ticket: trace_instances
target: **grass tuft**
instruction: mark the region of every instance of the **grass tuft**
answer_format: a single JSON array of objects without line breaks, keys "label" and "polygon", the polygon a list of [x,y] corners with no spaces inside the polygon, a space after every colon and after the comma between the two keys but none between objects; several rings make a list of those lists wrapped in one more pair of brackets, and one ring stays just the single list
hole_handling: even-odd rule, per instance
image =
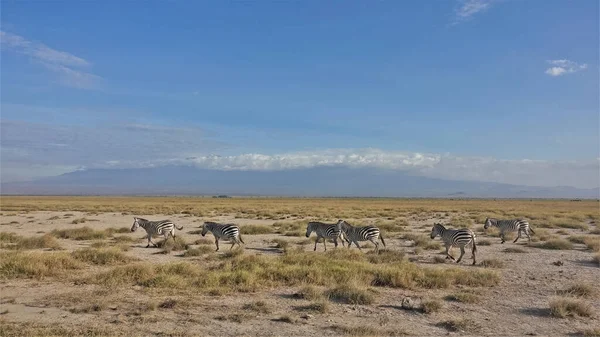
[{"label": "grass tuft", "polygon": [[71,253],[72,257],[77,260],[83,262],[91,264],[100,265],[113,265],[124,264],[129,262],[133,260],[133,259],[125,255],[120,249],[114,248],[87,248],[85,249],[77,250]]},{"label": "grass tuft", "polygon": [[6,233],[2,232],[4,233],[0,233],[0,248],[9,249],[21,250],[40,249],[45,249],[60,250],[62,249],[60,245],[56,239],[51,235],[47,234],[39,237],[23,237],[18,235],[14,233]]},{"label": "grass tuft", "polygon": [[453,319],[455,320],[450,320],[438,323],[437,325],[451,332],[475,332],[479,330],[479,325],[474,321],[470,319]]},{"label": "grass tuft", "polygon": [[202,256],[202,255],[211,253],[215,250],[211,247],[207,246],[200,246],[197,248],[191,248],[186,250],[182,256],[185,257],[191,257]]},{"label": "grass tuft", "polygon": [[365,288],[361,288],[351,285],[340,285],[327,291],[326,294],[329,298],[343,303],[352,304],[357,304],[368,305],[374,303],[375,297],[372,292],[370,292]]},{"label": "grass tuft", "polygon": [[93,240],[104,239],[108,236],[106,231],[96,231],[91,228],[87,227],[80,227],[82,228],[77,228],[57,230],[54,230],[50,233],[54,236],[61,239],[84,240]]},{"label": "grass tuft", "polygon": [[430,300],[422,302],[421,307],[421,311],[424,313],[428,314],[439,311],[443,306],[442,303],[437,300]]},{"label": "grass tuft", "polygon": [[486,259],[481,262],[481,266],[485,267],[486,268],[503,268],[504,266],[504,262],[500,260],[496,259]]},{"label": "grass tuft", "polygon": [[83,268],[82,263],[74,259],[70,254],[61,252],[57,253],[25,252],[0,252],[0,278],[6,279],[23,278],[28,278],[41,279],[53,276],[57,276],[69,271]]},{"label": "grass tuft", "polygon": [[550,313],[552,316],[561,318],[578,316],[583,317],[591,317],[593,314],[593,309],[591,305],[587,303],[580,300],[573,299],[567,298],[559,298],[551,301],[550,304]]},{"label": "grass tuft", "polygon": [[573,249],[573,244],[569,241],[562,239],[551,239],[551,240],[534,245],[534,247],[545,249],[556,250],[569,250]]},{"label": "grass tuft", "polygon": [[450,301],[454,301],[464,303],[470,303],[468,304],[476,303],[480,302],[480,297],[475,294],[467,292],[459,292],[457,293],[448,295],[443,299]]},{"label": "grass tuft", "polygon": [[596,288],[591,285],[584,283],[578,283],[574,284],[568,288],[557,292],[561,295],[573,296],[577,297],[588,298],[596,296]]},{"label": "grass tuft", "polygon": [[255,302],[249,303],[244,305],[243,308],[245,310],[249,310],[264,314],[268,314],[272,312],[272,310],[267,306],[266,302],[262,301],[257,301]]}]

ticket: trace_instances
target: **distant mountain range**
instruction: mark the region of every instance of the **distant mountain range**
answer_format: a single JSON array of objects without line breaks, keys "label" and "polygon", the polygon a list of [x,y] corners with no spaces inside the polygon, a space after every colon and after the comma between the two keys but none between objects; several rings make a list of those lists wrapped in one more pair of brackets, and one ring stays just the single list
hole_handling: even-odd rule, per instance
[{"label": "distant mountain range", "polygon": [[245,195],[272,196],[329,196],[352,197],[465,197],[488,198],[600,198],[600,188],[580,189],[572,187],[535,187],[472,181],[458,181],[437,179],[411,175],[398,171],[367,168],[325,167],[277,171],[228,171],[201,169],[190,166],[166,166],[161,167],[134,169],[93,169],[73,172],[54,177],[45,178],[30,182],[8,183],[1,184],[1,195],[23,194],[46,195]]}]

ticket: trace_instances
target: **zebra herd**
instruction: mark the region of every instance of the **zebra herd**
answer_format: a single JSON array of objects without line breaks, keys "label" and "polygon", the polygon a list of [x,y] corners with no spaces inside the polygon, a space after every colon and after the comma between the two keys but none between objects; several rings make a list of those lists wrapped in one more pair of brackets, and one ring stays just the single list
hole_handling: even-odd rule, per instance
[{"label": "zebra herd", "polygon": [[[359,227],[353,226],[344,220],[339,220],[335,223],[309,222],[306,231],[306,237],[310,237],[313,231],[317,236],[315,242],[314,251],[316,251],[319,240],[323,239],[324,250],[326,251],[326,240],[332,240],[337,249],[339,239],[345,248],[344,240],[348,245],[348,249],[353,242],[362,252],[359,242],[364,241],[369,241],[375,245],[375,253],[379,251],[379,239],[385,248],[385,242],[380,230],[374,225]],[[445,246],[446,252],[446,259],[451,259],[459,263],[465,254],[465,247],[471,245],[473,264],[476,265],[476,253],[477,249],[475,233],[469,229],[447,229],[441,224],[435,223],[432,228],[430,236],[432,240],[439,235]],[[202,228],[201,235],[205,236],[208,232],[212,233],[215,239],[216,251],[219,251],[219,239],[232,242],[230,250],[237,244],[241,248],[242,239],[239,227],[234,224],[224,224],[213,222],[204,222]],[[151,240],[152,236],[161,235],[168,241],[169,236],[175,239],[175,228],[182,231],[183,227],[176,227],[174,223],[169,220],[151,221],[134,216],[134,221],[131,231],[136,231],[138,227],[144,228],[147,234],[148,248],[151,243],[156,246]],[[518,232],[517,237],[512,243],[516,243],[523,232],[531,242],[530,232],[536,234],[530,227],[528,221],[523,219],[503,220],[492,218],[486,218],[484,228],[495,227],[499,229],[501,243],[505,243],[505,234],[512,232]],[[459,247],[462,252],[457,261],[450,253],[451,247]]]}]

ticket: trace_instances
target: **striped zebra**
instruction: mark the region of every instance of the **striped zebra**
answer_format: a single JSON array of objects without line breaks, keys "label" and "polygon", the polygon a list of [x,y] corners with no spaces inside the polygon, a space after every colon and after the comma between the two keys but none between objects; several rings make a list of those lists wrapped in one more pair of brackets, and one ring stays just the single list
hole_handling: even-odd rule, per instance
[{"label": "striped zebra", "polygon": [[313,231],[318,235],[315,241],[314,252],[317,248],[317,244],[321,238],[323,238],[324,248],[326,252],[326,239],[332,239],[337,249],[338,243],[338,238],[340,238],[343,246],[344,246],[343,231],[342,233],[341,224],[342,220],[341,220],[334,224],[330,224],[318,222],[309,222],[307,226],[306,237],[309,237]]},{"label": "striped zebra", "polygon": [[341,223],[341,228],[348,244],[348,248],[350,248],[353,242],[362,252],[362,250],[358,243],[360,241],[368,241],[372,242],[375,246],[375,252],[377,253],[379,250],[379,242],[376,240],[380,239],[385,248],[385,242],[383,237],[380,231],[377,227],[373,226],[355,227],[343,220],[339,220],[338,224]]},{"label": "striped zebra", "polygon": [[154,247],[157,247],[157,245],[151,241],[152,236],[157,235],[163,235],[166,241],[170,234],[175,241],[175,228],[182,231],[183,227],[177,227],[170,220],[150,221],[142,218],[134,217],[134,222],[130,232],[134,232],[140,227],[144,228],[147,234],[148,243],[146,247],[147,249],[150,245],[151,242]]},{"label": "striped zebra", "polygon": [[[446,250],[446,259],[450,258],[458,263],[460,262],[465,253],[465,246],[471,244],[472,248],[472,253],[473,265],[476,265],[476,238],[474,232],[469,229],[447,229],[441,224],[435,223],[432,229],[430,237],[433,239],[439,235],[444,243]],[[461,255],[457,261],[448,251],[454,246],[460,247]]]},{"label": "striped zebra", "polygon": [[518,232],[517,238],[512,243],[516,243],[519,238],[521,238],[522,231],[528,238],[529,242],[531,242],[531,237],[529,233],[536,234],[531,228],[527,220],[522,219],[506,220],[501,220],[493,218],[486,218],[484,229],[487,229],[491,226],[497,227],[500,232],[501,243],[503,244],[505,241],[505,232]]},{"label": "striped zebra", "polygon": [[240,231],[238,226],[233,224],[223,224],[212,222],[204,222],[202,229],[201,235],[204,236],[210,231],[215,238],[215,243],[217,248],[216,251],[219,251],[219,239],[221,239],[232,242],[230,249],[231,250],[237,242],[237,245],[241,248],[240,242],[245,244],[241,236]]}]

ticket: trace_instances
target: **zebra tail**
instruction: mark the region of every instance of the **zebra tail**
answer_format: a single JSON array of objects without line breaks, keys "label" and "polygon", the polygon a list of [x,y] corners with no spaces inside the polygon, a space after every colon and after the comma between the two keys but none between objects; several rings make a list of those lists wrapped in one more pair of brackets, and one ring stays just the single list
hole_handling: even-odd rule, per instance
[{"label": "zebra tail", "polygon": [[245,243],[242,239],[242,238],[241,234],[238,234],[238,238],[241,243],[245,244]]},{"label": "zebra tail", "polygon": [[529,229],[532,234],[536,234],[535,233],[531,227],[530,225],[529,228]]},{"label": "zebra tail", "polygon": [[178,228],[175,224],[174,227],[179,230],[182,230],[183,228],[183,226],[179,227]]},{"label": "zebra tail", "polygon": [[386,245],[382,234],[380,233],[379,237],[385,248]]}]

